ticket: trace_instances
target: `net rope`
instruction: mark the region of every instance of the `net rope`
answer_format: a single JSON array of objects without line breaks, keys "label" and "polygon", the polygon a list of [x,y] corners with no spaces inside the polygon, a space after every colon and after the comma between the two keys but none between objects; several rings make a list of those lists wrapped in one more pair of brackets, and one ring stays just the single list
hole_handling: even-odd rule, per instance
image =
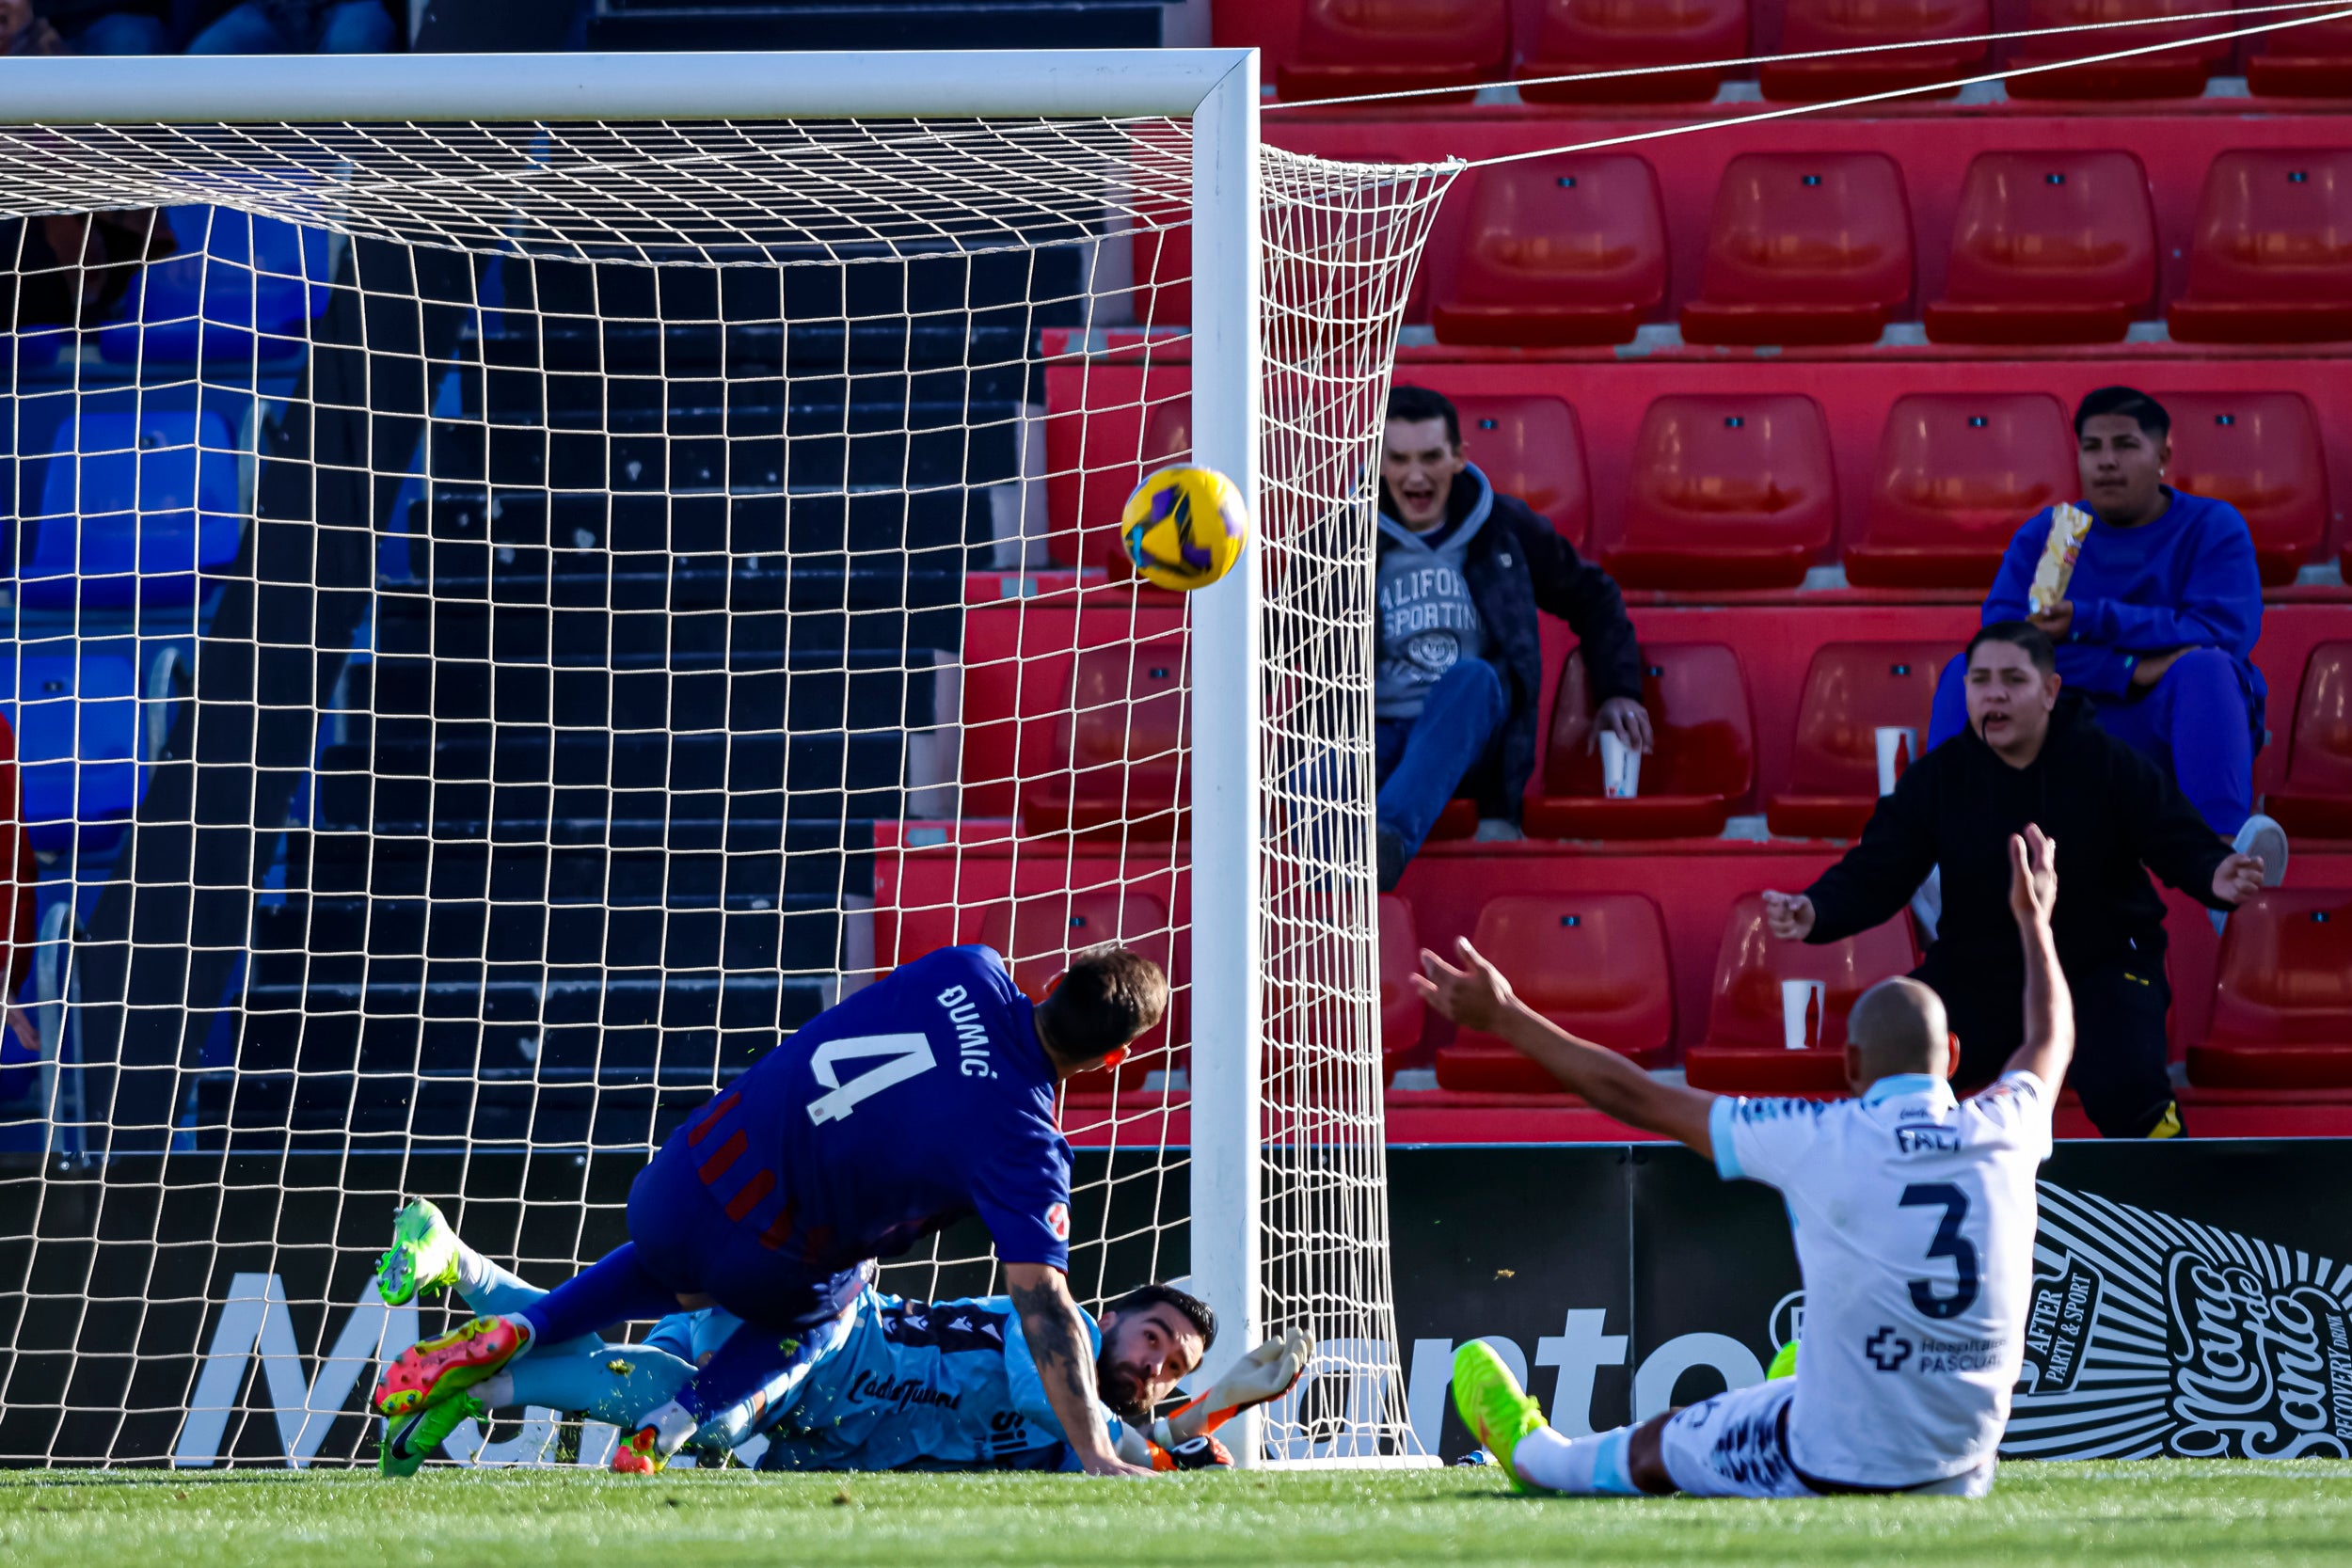
[{"label": "net rope", "polygon": [[[16,736],[39,890],[16,950],[33,959],[0,1075],[1,1463],[369,1463],[371,1359],[442,1324],[443,1306],[384,1307],[370,1276],[403,1196],[434,1196],[482,1252],[546,1287],[617,1243],[628,1180],[667,1131],[778,1037],[878,973],[947,942],[995,942],[1031,990],[1076,947],[1116,936],[1173,964],[1177,1027],[1119,1075],[1069,1085],[1062,1119],[1080,1149],[1072,1283],[1089,1303],[1187,1268],[1186,1070],[1185,1039],[1187,605],[1104,577],[1104,524],[1137,476],[1186,451],[1189,126],[1162,119],[526,125],[39,126],[0,129],[17,316],[7,429],[18,521],[0,706]],[[1392,1457],[1408,1448],[1389,1273],[1371,832],[1373,452],[1413,262],[1455,166],[1348,165],[1264,151],[1263,732],[1265,833],[1265,1320],[1314,1331],[1327,1354],[1268,1426],[1278,1458]],[[478,1463],[597,1463],[613,1434],[535,1409],[461,1428],[444,1451]],[[886,1288],[927,1296],[993,1289],[985,1234],[964,1227],[887,1271]],[[34,321],[34,299],[119,271],[136,280],[80,324]]]}]

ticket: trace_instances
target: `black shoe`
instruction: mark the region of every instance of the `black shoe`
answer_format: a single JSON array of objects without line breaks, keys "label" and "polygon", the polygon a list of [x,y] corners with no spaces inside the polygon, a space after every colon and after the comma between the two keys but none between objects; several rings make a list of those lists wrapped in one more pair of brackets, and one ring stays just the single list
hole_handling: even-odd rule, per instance
[{"label": "black shoe", "polygon": [[1401,880],[1406,862],[1401,836],[1392,830],[1383,827],[1376,830],[1375,842],[1376,882],[1379,893],[1392,892]]}]

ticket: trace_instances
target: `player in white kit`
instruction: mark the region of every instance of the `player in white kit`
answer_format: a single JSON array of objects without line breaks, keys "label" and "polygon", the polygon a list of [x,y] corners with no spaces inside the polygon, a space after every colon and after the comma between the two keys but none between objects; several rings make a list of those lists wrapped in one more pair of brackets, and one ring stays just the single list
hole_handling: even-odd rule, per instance
[{"label": "player in white kit", "polygon": [[1417,989],[1456,1023],[1500,1034],[1601,1111],[1710,1155],[1724,1179],[1754,1179],[1777,1188],[1788,1201],[1807,1302],[1795,1376],[1735,1389],[1639,1424],[1573,1440],[1551,1429],[1492,1349],[1474,1341],[1456,1354],[1453,1394],[1467,1423],[1521,1489],[1572,1494],[1794,1497],[1854,1492],[1981,1496],[1990,1489],[2022,1357],[2037,1224],[2036,1169],[2051,1151],[2052,1106],[2073,1052],[2073,1010],[2049,925],[2057,891],[2054,844],[2034,827],[2011,841],[2011,902],[2026,958],[2025,1042],[1992,1086],[1958,1101],[1946,1082],[1958,1053],[1935,992],[1904,977],[1866,991],[1850,1019],[1846,1069],[1856,1099],[1836,1102],[1722,1097],[1654,1079],[1615,1053],[1574,1038],[1517,1002],[1506,980],[1464,941],[1460,970],[1425,952]]}]

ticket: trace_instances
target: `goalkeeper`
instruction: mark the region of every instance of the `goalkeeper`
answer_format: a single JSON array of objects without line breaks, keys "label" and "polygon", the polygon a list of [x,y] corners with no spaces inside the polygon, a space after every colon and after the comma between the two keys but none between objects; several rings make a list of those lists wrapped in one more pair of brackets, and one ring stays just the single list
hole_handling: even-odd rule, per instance
[{"label": "goalkeeper", "polygon": [[[723,1451],[765,1428],[771,1438],[760,1467],[773,1470],[1068,1469],[1076,1465],[1009,1297],[918,1303],[867,1290],[837,1319],[810,1334],[812,1353],[779,1348],[757,1392],[696,1433],[693,1448]],[[1149,1285],[1125,1294],[1087,1328],[1095,1349],[1095,1372],[1113,1441],[1129,1463],[1159,1469],[1209,1467],[1232,1463],[1211,1433],[1231,1414],[1278,1397],[1294,1385],[1312,1353],[1312,1339],[1295,1330],[1242,1360],[1204,1396],[1157,1422],[1150,1415],[1200,1363],[1216,1327],[1207,1305],[1171,1286]],[[627,1427],[644,1410],[668,1399],[737,1325],[727,1313],[710,1310],[669,1316],[640,1344],[611,1344],[595,1338],[548,1347],[459,1398],[389,1423],[380,1463],[386,1475],[411,1475],[459,1422],[502,1403],[539,1403]],[[468,1248],[429,1202],[404,1211],[393,1244],[378,1267],[378,1292],[396,1305],[426,1290],[453,1287],[476,1312],[514,1311],[546,1294]],[[615,1468],[646,1467],[626,1445],[615,1456]]]}]

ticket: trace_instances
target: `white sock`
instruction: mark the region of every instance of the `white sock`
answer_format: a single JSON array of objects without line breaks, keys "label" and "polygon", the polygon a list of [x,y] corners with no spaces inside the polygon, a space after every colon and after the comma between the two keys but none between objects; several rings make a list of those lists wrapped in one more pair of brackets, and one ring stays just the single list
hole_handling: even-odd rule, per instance
[{"label": "white sock", "polygon": [[1571,1440],[1546,1425],[1521,1438],[1510,1458],[1516,1474],[1530,1484],[1570,1496],[1641,1496],[1629,1475],[1627,1455],[1631,1427],[1621,1427],[1602,1433]]},{"label": "white sock", "polygon": [[673,1400],[640,1418],[635,1425],[637,1430],[655,1429],[657,1449],[665,1456],[675,1455],[695,1433],[700,1424],[678,1402]]},{"label": "white sock", "polygon": [[490,1286],[511,1276],[502,1269],[461,1241],[457,1244],[456,1270],[456,1290],[469,1301]]}]

